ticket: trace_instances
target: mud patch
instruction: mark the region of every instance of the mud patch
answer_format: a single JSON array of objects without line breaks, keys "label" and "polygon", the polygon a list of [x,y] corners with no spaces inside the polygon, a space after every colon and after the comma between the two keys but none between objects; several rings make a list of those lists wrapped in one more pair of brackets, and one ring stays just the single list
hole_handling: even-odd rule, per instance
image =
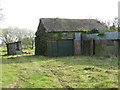
[{"label": "mud patch", "polygon": [[22,54],[32,54],[33,56],[34,53],[28,51],[24,51],[24,53],[22,50]]},{"label": "mud patch", "polygon": [[86,68],[82,69],[85,70],[96,71],[100,72],[101,70],[94,68],[92,68],[88,67],[90,68]]},{"label": "mud patch", "polygon": [[7,58],[10,59],[15,59],[15,57],[9,57],[11,58]]},{"label": "mud patch", "polygon": [[67,85],[68,86],[63,87],[66,88],[70,90],[74,90],[75,89],[71,87]]}]

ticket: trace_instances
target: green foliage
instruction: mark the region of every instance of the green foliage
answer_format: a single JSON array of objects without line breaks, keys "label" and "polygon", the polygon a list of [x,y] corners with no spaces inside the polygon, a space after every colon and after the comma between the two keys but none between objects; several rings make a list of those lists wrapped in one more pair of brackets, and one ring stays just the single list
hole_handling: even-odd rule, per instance
[{"label": "green foliage", "polygon": [[34,40],[35,42],[34,38],[27,37],[21,40],[22,42],[22,48],[25,49],[33,49],[34,47],[34,42],[35,44]]},{"label": "green foliage", "polygon": [[97,23],[101,23],[101,22],[97,20]]},{"label": "green foliage", "polygon": [[82,28],[77,28],[77,31],[79,31],[83,32],[87,34],[99,33],[99,30],[95,28],[94,28],[90,30],[86,30]]},{"label": "green foliage", "polygon": [[91,29],[89,32],[88,30],[88,34],[99,33],[99,30],[95,28]]},{"label": "green foliage", "polygon": [[25,52],[29,52],[33,54],[35,54],[35,49],[24,49],[21,51]]},{"label": "green foliage", "polygon": [[7,48],[1,47],[0,48],[0,53],[1,51],[0,55],[6,55],[7,53]]},{"label": "green foliage", "polygon": [[[91,34],[96,33],[104,35],[103,34],[103,33],[108,32],[117,32],[117,30],[115,29],[109,29],[105,30],[105,31],[94,28],[90,30],[86,30],[82,28],[77,28],[77,30],[83,32],[87,34]],[[118,29],[119,31],[119,28]]]},{"label": "green foliage", "polygon": [[105,31],[103,32],[118,32],[118,31],[114,29],[115,30],[111,29],[113,30],[110,29],[108,29]]},{"label": "green foliage", "polygon": [[74,38],[74,34],[76,33],[72,32],[68,32],[64,33],[65,32],[60,32],[58,33],[47,33],[47,38],[48,42],[50,40],[56,40],[69,39],[73,39]]},{"label": "green foliage", "polygon": [[104,32],[102,31],[98,33],[98,36],[104,36]]},{"label": "green foliage", "polygon": [[62,33],[47,33],[47,40],[61,40],[63,36]]},{"label": "green foliage", "polygon": [[82,28],[78,28],[75,30],[80,31],[87,31],[83,29],[83,26]]},{"label": "green foliage", "polygon": [[[85,30],[81,28],[78,28],[77,30],[85,33],[88,34],[98,33],[98,36],[104,36],[104,33],[107,32],[117,32],[117,30],[115,29],[108,29],[104,31],[103,30],[99,30],[95,28],[94,28],[90,30]],[[119,31],[119,26],[118,29]]]},{"label": "green foliage", "polygon": [[114,26],[114,22],[112,26],[110,26],[110,30],[114,30],[117,31],[117,29],[115,25]]},{"label": "green foliage", "polygon": [[56,20],[54,21],[59,21],[59,17],[58,17],[54,19]]},{"label": "green foliage", "polygon": [[120,26],[118,24],[118,32],[120,32]]}]

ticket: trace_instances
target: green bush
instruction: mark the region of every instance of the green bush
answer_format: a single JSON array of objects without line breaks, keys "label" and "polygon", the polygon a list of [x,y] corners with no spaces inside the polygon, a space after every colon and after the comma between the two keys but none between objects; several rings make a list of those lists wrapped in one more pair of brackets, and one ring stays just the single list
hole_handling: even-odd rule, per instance
[{"label": "green bush", "polygon": [[98,36],[104,36],[104,32],[99,32]]},{"label": "green bush", "polygon": [[99,33],[99,30],[95,28],[91,29],[89,32],[90,34],[95,33]]}]

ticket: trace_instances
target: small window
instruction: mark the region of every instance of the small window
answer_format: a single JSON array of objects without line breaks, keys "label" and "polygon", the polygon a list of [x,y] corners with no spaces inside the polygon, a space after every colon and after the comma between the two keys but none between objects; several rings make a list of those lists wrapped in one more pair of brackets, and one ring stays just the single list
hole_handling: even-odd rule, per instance
[{"label": "small window", "polygon": [[114,46],[114,41],[110,40],[107,41],[107,46]]}]

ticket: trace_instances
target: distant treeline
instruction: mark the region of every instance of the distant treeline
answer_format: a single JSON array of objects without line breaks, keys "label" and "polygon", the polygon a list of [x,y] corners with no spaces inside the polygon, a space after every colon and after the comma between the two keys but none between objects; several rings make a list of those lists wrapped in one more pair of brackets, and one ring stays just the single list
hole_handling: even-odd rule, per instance
[{"label": "distant treeline", "polygon": [[35,36],[35,31],[33,30],[27,29],[23,29],[16,27],[10,27],[2,29],[0,31],[0,38],[2,42],[1,45],[2,47],[6,47],[6,44],[9,43],[20,41],[22,41],[22,48],[25,49],[33,49],[35,45],[34,46],[35,42],[35,38],[34,40]]}]

